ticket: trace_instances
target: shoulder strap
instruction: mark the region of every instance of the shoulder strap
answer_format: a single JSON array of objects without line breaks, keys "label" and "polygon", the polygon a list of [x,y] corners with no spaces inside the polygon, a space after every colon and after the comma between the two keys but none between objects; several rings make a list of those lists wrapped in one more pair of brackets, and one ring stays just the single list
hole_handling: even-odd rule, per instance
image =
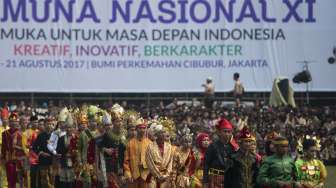
[{"label": "shoulder strap", "polygon": [[91,133],[87,128],[85,131],[86,136],[87,135],[91,141],[92,138],[93,140],[93,135]]}]

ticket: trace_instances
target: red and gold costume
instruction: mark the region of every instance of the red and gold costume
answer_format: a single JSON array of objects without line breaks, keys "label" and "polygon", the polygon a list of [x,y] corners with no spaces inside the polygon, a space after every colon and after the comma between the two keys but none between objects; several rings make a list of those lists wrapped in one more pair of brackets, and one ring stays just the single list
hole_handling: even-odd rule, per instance
[{"label": "red and gold costume", "polygon": [[22,186],[24,182],[23,179],[23,170],[25,159],[28,153],[28,149],[26,147],[26,140],[23,138],[22,133],[18,128],[19,118],[16,113],[12,113],[9,118],[12,125],[9,130],[4,131],[2,134],[2,138],[1,157],[5,164],[6,168],[8,187],[11,188],[16,188],[17,178]]},{"label": "red and gold costume", "polygon": [[[2,158],[0,161],[0,187],[7,188],[7,180],[5,164],[3,164],[2,160],[1,162]],[[6,124],[4,123],[5,121],[8,122],[8,117],[6,116],[2,116],[1,114],[1,118],[3,122],[3,125],[1,126],[0,127],[0,147],[2,144],[2,138],[3,132],[9,129],[8,124]],[[1,153],[1,149],[0,152],[0,156],[2,156]]]},{"label": "red and gold costume", "polygon": [[174,179],[173,185],[178,188],[189,188],[191,184],[191,178],[190,178],[192,174],[191,168],[193,160],[195,162],[194,153],[191,146],[192,146],[192,135],[189,128],[187,127],[178,132],[181,138],[179,139],[181,146],[176,149],[175,151],[173,169],[175,173],[174,174],[173,181]]},{"label": "red and gold costume", "polygon": [[197,148],[194,151],[194,159],[192,162],[190,169],[192,176],[191,187],[194,188],[202,188],[203,170],[204,160],[207,147],[204,147],[202,143],[203,141],[208,140],[208,143],[210,140],[209,135],[206,133],[199,133],[196,139],[196,144]]}]

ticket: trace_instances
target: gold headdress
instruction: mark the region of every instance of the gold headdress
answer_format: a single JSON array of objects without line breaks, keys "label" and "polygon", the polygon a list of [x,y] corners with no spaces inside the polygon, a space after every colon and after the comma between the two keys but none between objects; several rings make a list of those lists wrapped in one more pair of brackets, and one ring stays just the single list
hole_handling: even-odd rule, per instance
[{"label": "gold headdress", "polygon": [[306,135],[304,138],[300,138],[298,141],[297,147],[297,151],[301,153],[303,152],[303,142],[304,140],[308,140],[310,139],[315,141],[316,142],[316,146],[318,149],[319,151],[321,147],[320,143],[320,139],[319,139],[315,136]]},{"label": "gold headdress", "polygon": [[123,115],[122,119],[124,120],[124,124],[127,126],[127,130],[128,129],[132,127],[135,127],[137,124],[138,119],[140,118],[140,114],[137,112],[133,110],[127,110]]},{"label": "gold headdress", "polygon": [[111,109],[111,114],[112,120],[121,120],[123,119],[124,109],[123,107],[118,104],[116,104],[112,106]]},{"label": "gold headdress", "polygon": [[158,120],[159,124],[161,124],[162,125],[164,130],[168,132],[169,134],[173,136],[176,135],[176,129],[175,124],[173,120],[166,117],[160,117]]},{"label": "gold headdress", "polygon": [[149,129],[148,130],[150,134],[154,135],[158,133],[163,131],[164,129],[162,125],[163,124],[159,124],[161,123],[155,119],[156,120],[152,120],[148,122],[149,126]]},{"label": "gold headdress", "polygon": [[77,123],[80,124],[87,124],[88,122],[88,117],[87,113],[81,111],[81,113],[80,111],[78,115],[77,113]]}]

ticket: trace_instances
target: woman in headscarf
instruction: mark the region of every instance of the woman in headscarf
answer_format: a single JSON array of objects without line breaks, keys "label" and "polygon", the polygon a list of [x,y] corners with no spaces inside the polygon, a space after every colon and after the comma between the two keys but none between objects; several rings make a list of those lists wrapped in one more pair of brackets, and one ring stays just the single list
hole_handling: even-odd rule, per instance
[{"label": "woman in headscarf", "polygon": [[208,134],[206,133],[199,133],[196,138],[196,147],[194,150],[194,159],[195,159],[192,163],[190,170],[190,171],[192,175],[191,187],[194,188],[201,188],[202,186],[203,172],[203,168],[205,153],[210,143],[210,138]]}]

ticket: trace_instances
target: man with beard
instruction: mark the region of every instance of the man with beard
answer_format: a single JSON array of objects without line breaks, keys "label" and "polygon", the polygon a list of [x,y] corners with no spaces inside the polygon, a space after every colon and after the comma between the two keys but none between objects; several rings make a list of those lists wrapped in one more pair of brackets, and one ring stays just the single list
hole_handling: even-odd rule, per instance
[{"label": "man with beard", "polygon": [[123,170],[124,154],[126,146],[126,141],[125,132],[123,132],[122,121],[122,116],[124,112],[123,108],[117,104],[112,107],[111,113],[113,126],[110,124],[106,124],[106,131],[102,138],[102,139],[98,146],[100,150],[104,153],[104,157],[105,169],[103,169],[106,173],[108,184],[108,188],[117,188],[122,187],[123,181]]},{"label": "man with beard", "polygon": [[216,126],[217,134],[219,139],[210,144],[206,152],[204,165],[203,182],[203,186],[206,188],[224,188],[224,182],[225,174],[229,168],[233,166],[232,156],[239,148],[237,144],[233,138],[232,133],[233,128],[230,122],[225,119],[221,119]]}]

